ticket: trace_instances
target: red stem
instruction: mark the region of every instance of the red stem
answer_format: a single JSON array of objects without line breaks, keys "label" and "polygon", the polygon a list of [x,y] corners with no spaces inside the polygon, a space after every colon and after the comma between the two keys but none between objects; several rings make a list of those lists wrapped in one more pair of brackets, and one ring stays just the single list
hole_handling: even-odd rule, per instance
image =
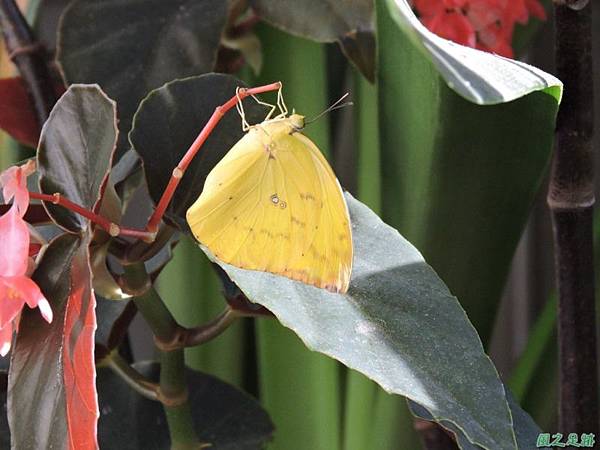
[{"label": "red stem", "polygon": [[146,227],[147,232],[156,232],[167,207],[171,200],[180,181],[189,165],[212,131],[224,115],[240,101],[249,96],[266,92],[277,90],[281,88],[281,82],[277,82],[266,85],[247,89],[240,89],[238,95],[234,96],[224,104],[217,107],[209,120],[174,170],[170,180],[159,202]]},{"label": "red stem", "polygon": [[112,222],[100,215],[96,214],[89,210],[71,201],[57,193],[53,195],[33,192],[28,192],[31,198],[49,202],[57,204],[77,213],[95,223],[112,236],[130,236],[142,239],[154,239],[154,234],[143,230],[132,229],[120,226]]}]

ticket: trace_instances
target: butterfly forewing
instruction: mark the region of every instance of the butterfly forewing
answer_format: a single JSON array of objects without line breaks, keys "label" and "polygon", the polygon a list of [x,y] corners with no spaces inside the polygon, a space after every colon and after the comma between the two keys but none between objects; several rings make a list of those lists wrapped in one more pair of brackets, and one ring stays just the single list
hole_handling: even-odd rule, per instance
[{"label": "butterfly forewing", "polygon": [[253,127],[214,168],[208,176],[201,196],[188,211],[188,222],[196,238],[222,261],[243,268],[270,272],[334,291],[345,292],[348,286],[352,263],[352,242],[347,208],[338,182],[332,170],[316,146],[308,138],[293,130],[287,118],[264,123]]}]

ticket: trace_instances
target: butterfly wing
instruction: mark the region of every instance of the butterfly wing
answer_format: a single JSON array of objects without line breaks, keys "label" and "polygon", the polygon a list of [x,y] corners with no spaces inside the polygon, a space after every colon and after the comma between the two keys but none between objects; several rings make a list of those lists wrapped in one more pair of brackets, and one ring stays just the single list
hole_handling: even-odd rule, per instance
[{"label": "butterfly wing", "polygon": [[288,133],[292,129],[283,122],[252,128],[214,168],[207,178],[203,192],[197,201],[188,211],[188,222],[196,238],[205,245],[221,260],[242,268],[272,272],[332,291],[345,292],[348,287],[352,264],[352,240],[347,208],[338,182],[331,168],[314,143],[300,133]]}]

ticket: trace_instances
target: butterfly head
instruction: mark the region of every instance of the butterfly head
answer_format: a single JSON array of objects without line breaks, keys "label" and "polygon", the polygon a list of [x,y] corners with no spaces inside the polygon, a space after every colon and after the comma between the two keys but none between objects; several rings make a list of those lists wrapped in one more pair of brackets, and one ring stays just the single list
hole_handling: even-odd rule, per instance
[{"label": "butterfly head", "polygon": [[291,126],[294,131],[297,132],[303,130],[305,126],[305,117],[301,115],[294,113],[290,115],[288,119]]}]

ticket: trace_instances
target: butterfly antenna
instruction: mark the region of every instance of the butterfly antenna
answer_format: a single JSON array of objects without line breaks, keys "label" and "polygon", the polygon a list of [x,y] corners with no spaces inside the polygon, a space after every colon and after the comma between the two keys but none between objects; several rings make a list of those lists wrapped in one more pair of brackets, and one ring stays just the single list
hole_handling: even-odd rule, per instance
[{"label": "butterfly antenna", "polygon": [[349,93],[346,93],[330,106],[316,116],[312,118],[305,121],[305,126],[317,120],[327,113],[349,106],[353,106],[353,102],[349,101],[345,102],[342,101],[348,97]]}]

